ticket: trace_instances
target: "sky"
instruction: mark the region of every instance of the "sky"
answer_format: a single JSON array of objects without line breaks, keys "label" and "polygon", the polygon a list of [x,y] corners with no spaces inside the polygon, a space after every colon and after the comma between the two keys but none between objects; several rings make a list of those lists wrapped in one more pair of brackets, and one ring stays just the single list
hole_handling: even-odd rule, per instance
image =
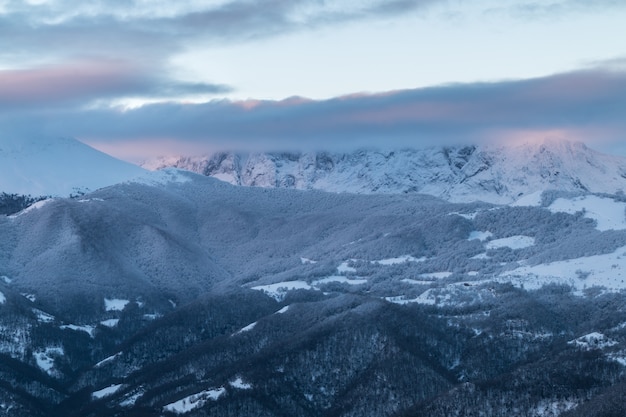
[{"label": "sky", "polygon": [[199,154],[223,150],[258,151],[351,150],[364,147],[383,148],[492,143],[503,144],[557,138],[581,141],[598,150],[626,156],[626,2],[622,0],[332,0],[193,0],[176,2],[161,0],[95,0],[87,2],[64,0],[0,0],[0,137],[73,137],[115,156],[137,163],[159,155]]}]

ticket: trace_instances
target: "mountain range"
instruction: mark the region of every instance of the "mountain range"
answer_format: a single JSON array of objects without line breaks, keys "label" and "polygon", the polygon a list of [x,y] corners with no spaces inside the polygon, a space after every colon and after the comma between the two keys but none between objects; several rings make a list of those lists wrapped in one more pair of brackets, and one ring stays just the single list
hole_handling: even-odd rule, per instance
[{"label": "mountain range", "polygon": [[552,189],[577,192],[614,193],[624,191],[626,182],[626,159],[598,153],[582,143],[550,139],[514,145],[491,145],[374,151],[363,150],[350,153],[313,152],[309,153],[265,153],[243,154],[222,152],[201,156],[177,156],[163,157],[144,162],[142,166],[148,169],[161,169],[165,167],[176,167],[216,178],[237,185],[286,188],[306,190],[315,189],[333,192],[369,193],[417,193],[428,194],[454,202],[484,201],[499,204],[512,203],[523,196]]},{"label": "mountain range", "polygon": [[[318,180],[287,187],[275,182],[278,165],[292,169],[304,156],[265,154],[275,180],[238,185],[175,168],[139,173],[85,194],[44,199],[21,211],[0,216],[0,416],[378,416],[521,416],[606,417],[626,415],[626,203],[620,171],[624,160],[599,154],[580,144],[550,142],[498,152],[476,147],[351,154],[360,163],[348,164],[349,156],[333,156],[316,171]],[[455,172],[444,193],[445,180],[434,183],[432,195],[402,188],[389,178],[386,187],[366,188],[373,178],[383,179],[384,165],[361,165],[386,155],[391,162],[390,177],[399,178],[401,165],[418,167],[420,172]],[[342,173],[336,193],[314,189]],[[223,154],[235,162],[262,157]],[[490,167],[469,175],[490,154]],[[58,161],[46,160],[51,181]],[[488,179],[497,177],[503,188],[488,188]],[[68,161],[61,174],[82,163]],[[423,156],[410,165],[408,155]],[[513,161],[521,168],[516,177]]]}]

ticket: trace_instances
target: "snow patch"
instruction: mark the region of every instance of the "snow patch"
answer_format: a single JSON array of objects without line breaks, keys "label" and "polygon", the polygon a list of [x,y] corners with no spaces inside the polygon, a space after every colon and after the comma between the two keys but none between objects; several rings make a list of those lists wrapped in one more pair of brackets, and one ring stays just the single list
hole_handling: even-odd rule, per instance
[{"label": "snow patch", "polygon": [[0,293],[0,304],[4,304],[6,303],[6,299],[5,295],[1,292]]},{"label": "snow patch", "polygon": [[9,216],[7,217],[13,219],[35,210],[37,210],[43,207],[54,200],[53,198],[49,198],[49,199],[42,200],[34,203],[23,210],[19,212]]},{"label": "snow patch", "polygon": [[30,301],[34,303],[36,300],[36,295],[27,293],[22,293],[21,295]]},{"label": "snow patch", "polygon": [[104,300],[105,306],[105,310],[108,311],[122,311],[125,307],[130,301],[129,300],[121,299],[111,299],[105,298]]},{"label": "snow patch", "polygon": [[531,266],[523,266],[501,274],[498,281],[503,282],[510,282],[517,286],[527,289],[538,289],[544,285],[553,283],[569,285],[579,292],[592,287],[603,287],[610,291],[618,291],[626,288],[626,245],[612,253],[578,258]]},{"label": "snow patch", "polygon": [[12,281],[9,277],[2,275],[1,277],[0,275],[0,279],[1,279],[7,284],[11,284],[12,282]]},{"label": "snow patch", "polygon": [[583,212],[585,217],[595,220],[597,224],[596,228],[601,231],[614,230],[626,230],[626,203],[622,202],[618,202],[610,198],[606,198],[590,195],[570,199],[560,198],[555,201],[547,208],[554,213],[561,212],[572,214],[579,212]]},{"label": "snow patch", "polygon": [[349,262],[355,260],[351,260],[349,261],[345,261],[340,264],[337,268],[337,270],[339,274],[346,273],[355,273],[357,272],[356,268],[349,266]]},{"label": "snow patch", "polygon": [[511,204],[512,207],[521,207],[526,206],[537,207],[541,206],[542,201],[542,197],[543,191],[541,190],[523,196]]},{"label": "snow patch", "polygon": [[207,401],[211,400],[215,401],[225,394],[226,391],[224,387],[206,390],[196,394],[191,395],[177,401],[164,406],[162,410],[180,414],[184,414],[201,407],[205,405]]},{"label": "snow patch", "polygon": [[35,359],[38,367],[50,375],[52,376],[57,372],[54,372],[54,363],[55,357],[64,355],[64,349],[61,347],[54,346],[56,347],[46,347],[43,351],[39,351],[32,353]]},{"label": "snow patch", "polygon": [[420,277],[427,278],[442,279],[450,277],[453,273],[448,271],[443,271],[441,272],[437,272],[420,274]]},{"label": "snow patch", "polygon": [[119,319],[109,319],[101,321],[100,320],[100,324],[107,327],[112,328],[117,326],[119,321]]},{"label": "snow patch", "polygon": [[384,265],[387,266],[392,265],[403,264],[409,262],[423,262],[428,259],[426,257],[416,258],[412,256],[408,255],[403,255],[398,257],[371,261],[372,264]]},{"label": "snow patch", "polygon": [[302,257],[300,259],[302,264],[315,264],[318,262],[316,261],[308,258]]},{"label": "snow patch", "polygon": [[229,382],[230,386],[237,389],[246,390],[252,389],[253,387],[251,384],[244,382],[241,376],[237,376],[234,380]]},{"label": "snow patch", "polygon": [[94,368],[99,368],[113,361],[122,355],[122,352],[119,352],[115,354],[106,358],[99,362],[94,365]]},{"label": "snow patch", "polygon": [[412,279],[406,278],[408,279],[402,279],[401,282],[404,282],[409,284],[418,285],[429,285],[433,284],[433,281],[429,280],[418,280]]},{"label": "snow patch", "polygon": [[92,393],[92,399],[99,399],[112,395],[118,391],[123,385],[124,384],[112,384],[112,385]]},{"label": "snow patch", "polygon": [[242,328],[232,335],[242,334],[240,333],[248,332],[252,330],[256,327],[257,323],[258,322],[254,322]]},{"label": "snow patch", "polygon": [[120,402],[120,406],[125,407],[130,407],[134,406],[136,402],[140,397],[144,395],[143,387],[140,387],[137,392],[133,393],[122,401]]},{"label": "snow patch", "polygon": [[346,283],[352,285],[358,285],[362,284],[367,283],[367,279],[349,279],[344,276],[330,276],[325,278],[317,280],[312,282],[311,286],[317,286],[323,284],[332,283],[330,282]]},{"label": "snow patch", "polygon": [[276,314],[282,314],[286,313],[289,309],[290,306],[286,306],[282,308],[275,313]]},{"label": "snow patch", "polygon": [[288,291],[302,289],[307,290],[316,289],[304,281],[300,281],[289,281],[281,282],[273,284],[256,286],[250,289],[261,291],[278,301],[282,301],[286,295]]},{"label": "snow patch", "polygon": [[492,232],[486,231],[471,231],[468,240],[475,240],[484,241],[493,236]]},{"label": "snow patch", "polygon": [[82,331],[88,333],[93,339],[94,335],[94,331],[96,329],[92,326],[88,325],[78,325],[70,324],[68,325],[62,325],[61,324],[60,329],[65,330],[67,329],[77,331]]},{"label": "snow patch", "polygon": [[514,250],[521,249],[535,245],[535,239],[532,237],[520,235],[515,236],[508,237],[506,238],[498,239],[487,242],[486,247],[488,249],[496,249],[506,247],[508,247]]},{"label": "snow patch", "polygon": [[33,313],[37,315],[37,320],[41,323],[49,323],[54,321],[55,317],[49,314],[37,309],[32,309]]},{"label": "snow patch", "polygon": [[593,332],[586,335],[580,337],[576,339],[569,341],[568,344],[574,345],[584,350],[599,349],[616,345],[616,342],[608,338],[603,334],[598,332]]}]

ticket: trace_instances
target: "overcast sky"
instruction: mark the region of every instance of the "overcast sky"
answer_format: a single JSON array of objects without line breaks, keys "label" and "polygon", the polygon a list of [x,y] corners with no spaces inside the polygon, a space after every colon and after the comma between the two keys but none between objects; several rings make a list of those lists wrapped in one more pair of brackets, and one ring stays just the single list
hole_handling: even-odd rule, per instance
[{"label": "overcast sky", "polygon": [[360,147],[426,146],[442,144],[527,141],[558,137],[582,141],[599,150],[626,155],[626,2],[622,0],[335,0],[222,0],[176,2],[161,0],[106,0],[83,2],[65,0],[0,0],[0,135],[16,137],[73,136],[119,157],[136,161],[158,155],[200,153],[218,150],[271,150],[354,149]]}]

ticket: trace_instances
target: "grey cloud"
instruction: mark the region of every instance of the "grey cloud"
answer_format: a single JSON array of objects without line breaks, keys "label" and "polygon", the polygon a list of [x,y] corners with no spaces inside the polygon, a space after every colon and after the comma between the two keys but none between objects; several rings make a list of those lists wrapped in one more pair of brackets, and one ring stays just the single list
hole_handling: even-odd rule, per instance
[{"label": "grey cloud", "polygon": [[584,140],[623,140],[626,136],[626,73],[594,70],[570,73],[529,80],[478,84],[463,84],[368,95],[358,95],[321,101],[294,98],[283,101],[244,102],[214,101],[202,104],[161,103],[127,111],[97,110],[74,112],[50,112],[40,115],[39,122],[47,134],[77,137],[84,140],[117,143],[152,140],[168,140],[181,144],[194,144],[200,148],[286,150],[311,149],[349,149],[366,146],[423,146],[429,144],[479,142],[498,136],[505,141],[509,132],[555,131],[580,132],[588,136]]}]

